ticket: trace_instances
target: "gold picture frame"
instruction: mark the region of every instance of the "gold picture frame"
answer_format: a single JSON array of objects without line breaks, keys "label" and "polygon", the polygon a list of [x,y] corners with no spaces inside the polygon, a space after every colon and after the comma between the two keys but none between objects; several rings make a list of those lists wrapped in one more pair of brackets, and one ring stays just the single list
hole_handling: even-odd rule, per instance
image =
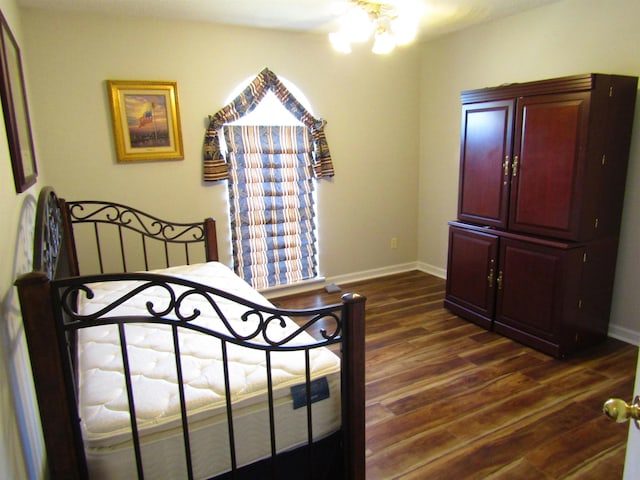
[{"label": "gold picture frame", "polygon": [[117,158],[117,162],[126,162],[164,160],[180,160],[184,158],[180,122],[177,82],[165,81],[137,81],[107,80]]}]

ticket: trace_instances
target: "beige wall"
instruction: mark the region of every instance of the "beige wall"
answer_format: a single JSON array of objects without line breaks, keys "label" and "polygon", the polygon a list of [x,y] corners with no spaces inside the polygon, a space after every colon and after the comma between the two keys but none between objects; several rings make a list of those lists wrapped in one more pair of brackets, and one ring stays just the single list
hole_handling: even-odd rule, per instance
[{"label": "beige wall", "polygon": [[[43,150],[41,154],[49,179],[61,196],[71,199],[106,198],[135,205],[167,218],[189,220],[211,215],[219,220],[221,242],[228,238],[225,183],[205,184],[201,181],[201,153],[207,115],[216,113],[237,85],[266,67],[298,86],[308,98],[315,114],[328,120],[326,131],[336,170],[335,178],[318,182],[321,274],[332,277],[415,261],[417,253],[418,91],[418,51],[400,51],[392,57],[373,56],[366,49],[349,57],[332,52],[325,36],[283,33],[191,23],[83,15],[69,15],[25,9],[24,16],[30,64],[34,81],[31,89],[34,123]],[[116,164],[105,79],[176,80],[178,85],[185,159],[181,161],[129,164]],[[390,238],[398,237],[398,250],[390,250]],[[225,254],[229,246],[222,245]]]},{"label": "beige wall", "polygon": [[[299,86],[308,97],[316,114],[329,120],[327,131],[337,173],[333,180],[320,182],[319,191],[322,272],[335,279],[419,262],[422,268],[443,272],[446,265],[447,221],[456,216],[460,119],[459,92],[464,89],[594,71],[640,75],[640,32],[636,27],[640,6],[636,0],[567,0],[494,22],[381,59],[363,50],[349,56],[334,55],[323,36],[271,32],[190,23],[75,15],[16,9],[14,0],[0,0],[0,6],[20,38],[26,63],[28,89],[41,181],[22,196],[14,193],[5,138],[0,135],[0,182],[0,221],[9,227],[1,238],[0,288],[4,325],[0,373],[0,478],[24,478],[29,470],[39,477],[42,462],[33,407],[16,407],[16,395],[30,401],[30,380],[24,375],[25,356],[12,280],[29,261],[28,241],[34,197],[41,185],[50,183],[67,199],[96,198],[135,204],[154,213],[185,220],[211,215],[221,220],[221,237],[226,237],[225,186],[201,183],[201,145],[208,115],[218,110],[236,84],[267,67]],[[178,81],[185,155],[184,161],[121,165],[115,163],[105,79],[162,79]],[[635,292],[640,260],[635,250],[640,241],[640,229],[635,221],[640,212],[640,120],[634,132],[611,333],[638,339],[640,326],[636,319],[640,298]],[[389,249],[390,237],[398,237],[398,250]],[[20,431],[28,432],[21,443]]]},{"label": "beige wall", "polygon": [[[39,190],[43,176],[37,184],[21,194],[16,194],[6,136],[3,132],[0,136],[0,224],[3,230],[0,236],[0,449],[0,479],[41,478],[44,471],[43,451],[38,414],[34,398],[32,377],[21,320],[18,300],[12,284],[16,276],[31,269],[33,228],[35,208],[35,196]],[[14,0],[0,0],[0,8],[19,44],[23,44],[23,32],[20,13]],[[4,133],[4,121],[0,115],[0,128]],[[24,67],[28,75],[28,66]]]},{"label": "beige wall", "polygon": [[[421,52],[421,120],[419,219],[419,260],[425,264],[446,266],[447,221],[456,217],[457,208],[460,112],[459,94],[461,90],[575,74],[594,72],[640,75],[640,30],[637,23],[640,16],[640,3],[636,0],[567,0],[467,30],[424,45]],[[624,216],[610,333],[638,341],[640,337],[640,296],[636,293],[640,273],[640,256],[636,253],[640,240],[640,159],[640,109],[637,102],[624,211]]]}]

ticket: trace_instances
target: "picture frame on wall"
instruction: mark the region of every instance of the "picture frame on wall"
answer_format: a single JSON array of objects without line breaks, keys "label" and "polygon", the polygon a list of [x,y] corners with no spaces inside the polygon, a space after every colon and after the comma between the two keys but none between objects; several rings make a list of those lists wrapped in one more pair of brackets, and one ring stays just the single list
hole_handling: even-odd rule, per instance
[{"label": "picture frame on wall", "polygon": [[8,145],[12,166],[16,192],[21,193],[37,182],[37,167],[29,114],[21,56],[18,44],[4,16],[0,12],[0,91]]},{"label": "picture frame on wall", "polygon": [[180,160],[184,158],[180,121],[177,82],[169,81],[107,80],[116,152],[118,162],[129,162],[163,160]]}]

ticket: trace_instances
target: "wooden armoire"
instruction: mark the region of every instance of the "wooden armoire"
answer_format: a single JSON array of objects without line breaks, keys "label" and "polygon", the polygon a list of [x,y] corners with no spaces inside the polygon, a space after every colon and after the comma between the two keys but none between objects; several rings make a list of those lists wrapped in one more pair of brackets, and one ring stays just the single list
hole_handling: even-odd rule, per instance
[{"label": "wooden armoire", "polygon": [[600,74],[586,74],[562,78],[506,85],[462,92],[462,121],[458,219],[449,223],[449,244],[445,306],[457,314],[480,325],[556,357],[562,357],[606,338],[608,327],[637,85],[637,77]]}]

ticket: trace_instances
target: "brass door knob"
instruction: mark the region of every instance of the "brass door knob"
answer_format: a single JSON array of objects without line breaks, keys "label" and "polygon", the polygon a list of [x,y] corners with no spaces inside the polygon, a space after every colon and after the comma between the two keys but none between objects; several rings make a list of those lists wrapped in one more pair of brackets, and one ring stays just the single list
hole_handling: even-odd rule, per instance
[{"label": "brass door knob", "polygon": [[638,427],[637,421],[640,420],[640,397],[636,396],[632,405],[630,405],[621,399],[613,398],[606,401],[603,406],[603,411],[606,416],[619,423],[623,423],[630,419],[634,420],[634,421]]}]

